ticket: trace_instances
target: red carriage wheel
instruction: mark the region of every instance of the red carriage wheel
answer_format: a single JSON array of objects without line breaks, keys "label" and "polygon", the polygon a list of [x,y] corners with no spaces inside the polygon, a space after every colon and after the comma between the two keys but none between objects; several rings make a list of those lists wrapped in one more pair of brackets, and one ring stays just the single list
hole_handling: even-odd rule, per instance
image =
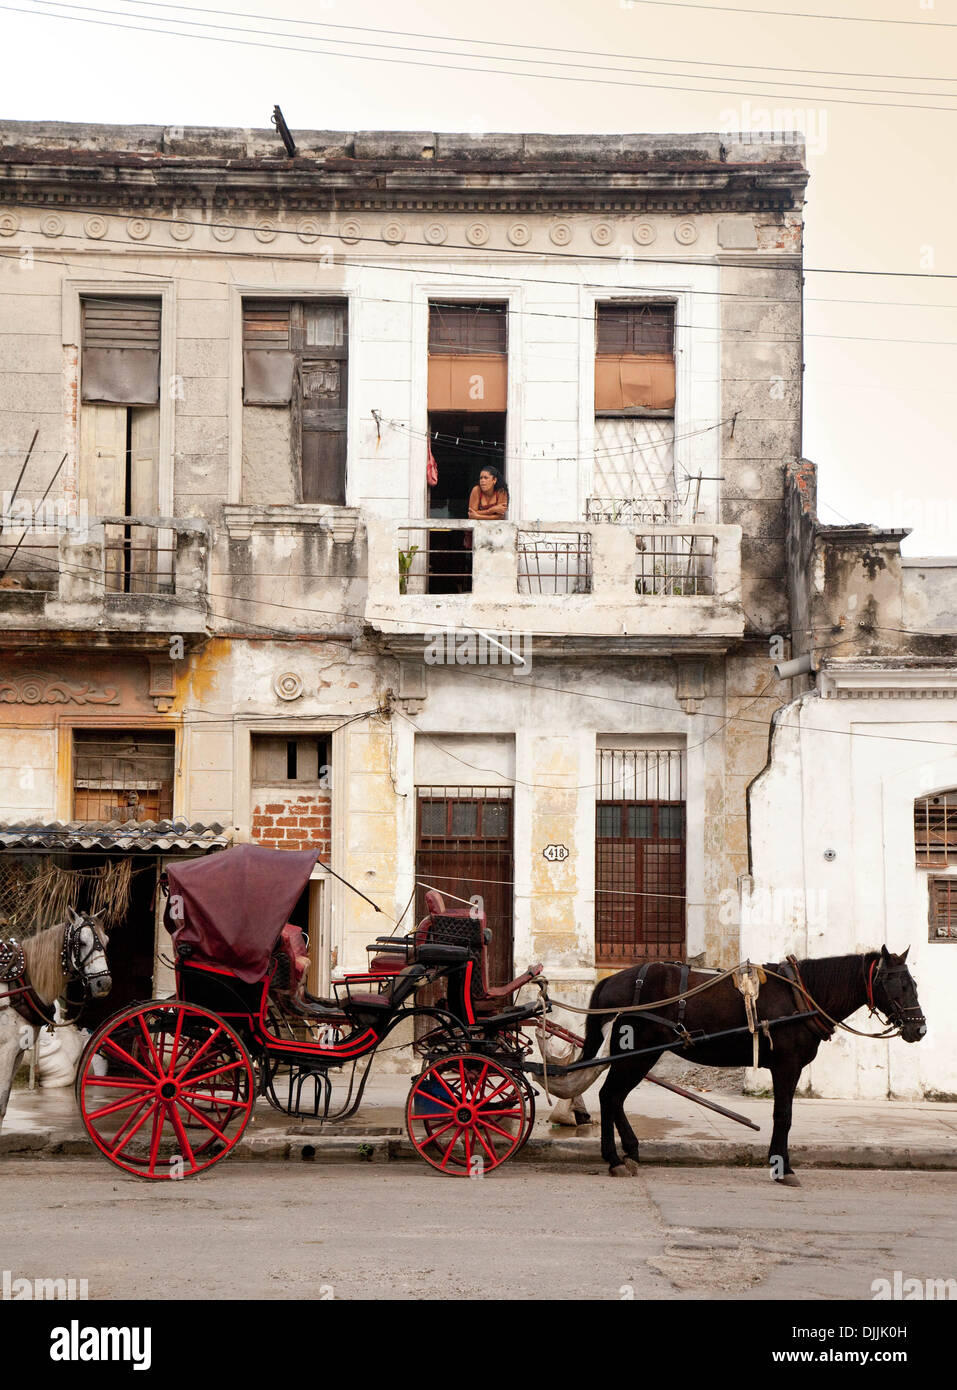
[{"label": "red carriage wheel", "polygon": [[518,1150],[528,1137],[528,1107],[524,1085],[498,1062],[477,1054],[454,1054],[434,1062],[414,1081],[408,1097],[406,1119],[409,1136],[421,1156],[440,1172],[455,1176],[478,1176],[502,1164]]},{"label": "red carriage wheel", "polygon": [[78,1068],[78,1095],[83,1122],[94,1145],[112,1162],[134,1176],[157,1180],[194,1176],[227,1155],[239,1140],[251,1115],[256,1092],[255,1075],[247,1050],[236,1032],[214,1013],[173,999],[132,1006],[105,1022],[87,1045]]}]

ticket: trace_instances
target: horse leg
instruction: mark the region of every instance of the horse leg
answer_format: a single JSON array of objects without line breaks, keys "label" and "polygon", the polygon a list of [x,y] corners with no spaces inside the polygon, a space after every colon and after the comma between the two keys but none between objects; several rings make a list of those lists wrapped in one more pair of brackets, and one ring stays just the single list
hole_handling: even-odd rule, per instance
[{"label": "horse leg", "polygon": [[772,1134],[768,1154],[772,1178],[786,1186],[801,1186],[791,1167],[788,1149],[788,1138],[792,1120],[793,1098],[800,1075],[801,1067],[790,1061],[778,1066],[771,1066],[774,1097]]},{"label": "horse leg", "polygon": [[645,1076],[653,1064],[653,1059],[646,1063],[640,1059],[629,1074],[630,1084],[628,1091],[619,1094],[615,1110],[615,1120],[625,1153],[625,1166],[633,1175],[637,1175],[639,1159],[639,1142],[625,1113],[624,1102]]},{"label": "horse leg", "polygon": [[25,1025],[21,1017],[10,1007],[0,1009],[0,1129],[2,1126],[14,1077],[24,1052],[22,1035]]},{"label": "horse leg", "polygon": [[601,1151],[602,1157],[609,1167],[609,1173],[613,1176],[631,1176],[630,1171],[625,1165],[617,1149],[615,1130],[616,1109],[622,1104],[619,1092],[620,1083],[613,1075],[614,1068],[610,1068],[599,1094],[601,1117]]}]

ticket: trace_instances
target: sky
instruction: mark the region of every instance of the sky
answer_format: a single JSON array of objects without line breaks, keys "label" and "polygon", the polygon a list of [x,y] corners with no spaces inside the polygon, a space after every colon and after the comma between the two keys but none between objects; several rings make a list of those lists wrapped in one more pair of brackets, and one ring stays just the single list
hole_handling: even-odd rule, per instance
[{"label": "sky", "polygon": [[118,0],[69,5],[43,0],[0,0],[0,34],[5,57],[0,118],[141,124],[267,127],[277,101],[292,129],[585,132],[804,130],[810,171],[806,215],[804,455],[818,463],[820,518],[913,527],[904,554],[957,554],[957,512],[952,415],[957,397],[957,198],[957,72],[957,0],[742,0],[736,5],[650,0],[490,0],[480,5],[434,0],[274,0],[218,0],[219,9]]}]

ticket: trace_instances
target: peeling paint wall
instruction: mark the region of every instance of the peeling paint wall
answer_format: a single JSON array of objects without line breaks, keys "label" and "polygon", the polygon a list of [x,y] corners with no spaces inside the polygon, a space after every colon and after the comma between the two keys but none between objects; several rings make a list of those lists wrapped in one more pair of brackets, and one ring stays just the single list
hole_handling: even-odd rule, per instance
[{"label": "peeling paint wall", "polygon": [[[78,495],[78,273],[105,295],[129,292],[131,269],[162,293],[164,330],[157,473],[159,514],[208,527],[177,541],[172,589],[146,596],[96,593],[97,539],[18,569],[23,589],[0,598],[0,639],[50,632],[35,666],[53,672],[53,650],[69,631],[77,681],[115,671],[120,704],[88,711],[90,722],[135,721],[177,731],[175,814],[220,823],[238,840],[319,846],[337,870],[382,907],[385,920],[333,879],[324,884],[336,962],[362,966],[367,942],[403,914],[415,884],[415,786],[453,756],[433,747],[429,773],[422,740],[472,751],[448,783],[485,785],[485,755],[509,747],[507,779],[514,782],[515,968],[541,957],[561,990],[584,999],[594,979],[595,769],[598,740],[673,739],[688,758],[688,953],[721,966],[739,958],[739,938],[722,905],[747,866],[746,786],[766,760],[768,720],[780,698],[763,636],[786,626],[784,470],[799,458],[802,150],[758,142],[739,148],[715,136],[433,136],[313,133],[312,198],[248,164],[277,151],[272,132],[186,132],[174,151],[161,131],[5,124],[3,137],[19,151],[12,164],[40,197],[45,149],[134,146],[123,158],[149,159],[155,209],[97,195],[110,238],[100,241],[83,206],[82,168],[72,172],[76,206],[63,204],[61,161],[54,181],[62,232],[40,231],[41,208],[16,204],[11,172],[0,172],[0,185],[23,236],[55,251],[60,234],[71,242],[71,269],[48,257],[0,289],[0,432],[25,449],[24,418],[40,426],[34,496],[64,449],[63,497]],[[520,594],[516,576],[516,523],[579,525],[593,488],[595,304],[650,296],[677,302],[675,435],[681,439],[678,502],[714,543],[714,593],[657,597],[635,589],[636,536],[624,525],[593,531],[591,594]],[[426,516],[428,302],[455,291],[509,303],[507,473],[512,493],[509,521],[475,536],[473,595],[398,595],[396,523]],[[343,298],[349,305],[347,506],[301,505],[286,409],[242,407],[242,295]],[[37,787],[9,790],[12,813],[62,814],[68,792],[62,709],[17,707],[4,721],[0,760],[37,762]],[[421,639],[443,628],[518,630],[533,644],[532,680],[467,667],[422,667]],[[252,783],[251,739],[275,732],[329,737],[333,780],[327,797]],[[252,175],[239,200],[210,210],[187,184],[191,158],[218,159],[223,194]],[[148,656],[172,662],[172,688],[152,686]],[[401,663],[415,665],[418,696],[398,699]],[[13,483],[19,456],[0,457],[0,490]],[[552,842],[568,846],[568,858],[549,862],[541,851]]]}]

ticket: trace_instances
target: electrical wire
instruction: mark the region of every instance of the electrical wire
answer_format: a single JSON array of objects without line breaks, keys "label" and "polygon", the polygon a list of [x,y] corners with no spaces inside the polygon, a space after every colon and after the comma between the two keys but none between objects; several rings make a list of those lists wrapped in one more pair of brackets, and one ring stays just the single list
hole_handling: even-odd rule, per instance
[{"label": "electrical wire", "polygon": [[[460,58],[472,62],[484,62],[483,56],[451,49],[401,45],[382,41],[333,38],[327,34],[317,37],[276,29],[275,24],[279,16],[272,17],[269,30],[163,15],[149,16],[164,25],[176,24],[189,29],[214,29],[227,33],[273,38],[288,38],[340,48],[386,49],[391,53],[427,54],[431,56]],[[582,70],[598,74],[593,81],[605,81],[602,75],[617,73],[640,76],[671,76],[658,70],[590,64],[569,60],[553,60],[537,57],[515,57],[497,51],[490,57],[496,62]],[[858,92],[864,94],[929,97],[951,100],[956,94],[949,92],[931,92],[869,87],[859,88],[826,83],[807,83],[784,78],[781,85],[789,87]],[[45,8],[36,12],[79,10],[83,14],[109,15],[120,18],[137,18],[135,11],[71,3],[67,0],[40,0]],[[736,82],[751,85],[767,83],[768,79],[680,72],[674,75],[698,82]],[[324,48],[303,50],[321,56],[360,58],[367,55],[334,52],[328,56]],[[188,12],[221,14],[230,12],[205,10],[201,7]],[[515,72],[514,76],[551,76],[543,73]],[[703,92],[727,93],[727,88],[702,88]],[[183,10],[187,7],[155,5],[151,8]],[[233,13],[235,18],[254,19],[258,16]],[[780,93],[756,92],[754,96],[776,96]],[[57,13],[55,17],[76,19],[75,15]],[[187,34],[178,36],[202,38],[210,35]],[[484,73],[485,67],[466,69]],[[178,33],[165,28],[156,32]],[[274,47],[271,43],[260,45],[265,48]]]},{"label": "electrical wire", "polygon": [[[405,238],[401,246],[422,247],[430,252],[465,251],[484,259],[491,255],[541,261],[597,262],[637,268],[643,265],[679,266],[697,268],[711,264],[706,257],[656,256],[627,247],[615,253],[569,251],[553,248],[532,251],[525,247],[476,247],[469,243],[443,242],[440,247],[423,239]],[[503,281],[501,277],[465,270],[446,269],[429,264],[428,273],[470,280],[494,280],[500,294],[517,284],[541,284],[563,288],[584,288],[608,293],[631,290],[644,296],[667,296],[675,291],[666,286],[613,286],[599,282],[583,283],[528,275],[523,272],[520,281]],[[929,304],[911,301],[863,300],[835,297],[759,295],[746,291],[696,289],[688,291],[701,298],[742,299],[753,303],[784,304],[819,303],[850,304],[879,307],[887,306],[957,308],[956,304]],[[168,247],[144,246],[131,247],[127,239],[100,237],[91,251],[103,245],[117,245],[128,253],[168,256],[263,260],[264,252],[227,249],[223,244],[204,252],[180,245]],[[847,267],[818,267],[785,263],[778,267],[780,272],[811,274],[840,274],[902,278],[957,280],[957,273],[888,271]],[[351,257],[334,263],[336,269],[360,268],[423,274],[423,266],[405,266],[391,261],[364,261]],[[207,230],[212,225],[208,218],[163,217],[137,210],[138,219],[163,227],[181,223]],[[508,306],[510,315],[591,321],[592,316]],[[283,253],[270,253],[268,259],[299,265],[315,265],[308,253],[287,256]],[[219,216],[215,224],[236,231],[257,231],[257,224],[234,222]],[[358,296],[366,302],[394,303],[415,309],[409,300],[375,296]],[[49,209],[49,203],[18,199],[15,206],[41,211]],[[179,276],[185,283],[226,284],[221,278]],[[41,246],[30,251],[52,257],[55,263],[72,263]],[[358,235],[348,243],[368,242],[381,247],[381,237]],[[102,208],[73,202],[73,211],[102,213]],[[275,227],[276,236],[299,236],[298,228]],[[125,273],[156,278],[154,272],[129,269]],[[317,239],[339,236],[333,229],[317,235]],[[763,272],[768,266],[737,266]],[[7,258],[21,260],[22,253],[6,253]],[[77,240],[86,240],[77,233],[63,233]],[[264,290],[256,290],[257,297],[266,298]],[[477,305],[480,311],[499,312]],[[281,295],[283,287],[276,285],[276,293]],[[320,246],[319,256],[328,248]]]},{"label": "electrical wire", "polygon": [[[675,708],[650,702],[545,684],[523,675],[515,678],[496,677],[473,666],[468,667],[470,674],[476,678],[504,683],[519,691],[534,689],[547,690],[578,699],[587,699],[674,714],[680,712]],[[296,612],[367,622],[363,614],[342,610],[324,610],[304,604],[285,604],[272,601],[219,594],[211,594],[233,603],[251,603],[260,606],[278,607]],[[847,737],[858,737],[894,742],[916,743],[925,746],[957,747],[957,741],[942,741],[883,734],[871,734],[857,730],[824,729],[815,726],[813,731]],[[179,595],[156,593],[149,597],[168,600],[229,623],[239,621],[210,608],[186,604]],[[277,634],[274,626],[243,619],[250,626],[269,632],[274,640],[281,642],[292,634]],[[48,565],[47,571],[56,573],[59,568],[92,572],[101,576],[103,571],[94,566]],[[732,722],[756,724],[766,729],[767,720],[732,716]],[[690,712],[690,717],[721,718],[719,715],[696,710]],[[389,621],[407,628],[408,620],[376,618],[376,621]],[[464,623],[462,629],[482,636],[483,630]],[[537,636],[567,636],[566,632],[554,633],[538,631]],[[942,635],[915,631],[913,635],[926,638]],[[227,631],[213,635],[228,639],[232,635]],[[853,637],[833,645],[846,645]],[[314,635],[320,640],[324,637],[321,631]]]},{"label": "electrical wire", "polygon": [[957,77],[946,75],[940,77],[915,74],[869,73],[799,68],[772,68],[767,65],[731,63],[697,60],[664,58],[653,55],[639,55],[578,49],[568,49],[542,44],[529,45],[506,40],[494,40],[352,25],[295,18],[287,15],[270,15],[212,8],[207,6],[189,6],[162,3],[158,0],[126,0],[138,8],[184,10],[190,13],[216,14],[236,18],[286,22],[309,28],[345,30],[355,32],[385,34],[390,37],[421,38],[487,47],[517,48],[533,52],[564,53],[579,56],[660,62],[671,64],[690,62],[692,66],[730,67],[753,70],[808,73],[881,79],[931,81],[957,81]]},{"label": "electrical wire", "polygon": [[[303,43],[348,43],[355,48],[359,41],[309,40],[300,35],[286,35],[298,39],[296,46],[240,38],[235,35],[257,31],[224,25],[215,25],[173,18],[163,27],[138,23],[124,24],[115,19],[92,18],[90,12],[95,7],[75,6],[88,12],[75,15],[50,8],[40,10],[0,3],[0,10],[65,22],[73,22],[128,31],[253,48],[261,52],[291,52],[300,57],[323,57],[356,62],[409,66],[444,72],[463,72],[481,76],[500,76],[568,83],[622,87],[626,89],[659,90],[705,95],[721,95],[791,99],[788,93],[760,91],[744,93],[733,87],[705,87],[665,83],[505,69],[448,62],[432,62],[422,58],[387,56],[382,54],[334,52],[320,48],[303,48]],[[943,106],[924,103],[872,102],[849,98],[828,96],[820,99],[825,103],[871,108],[957,113],[957,106]],[[191,32],[170,28],[169,23],[185,26],[195,23],[198,28],[216,28],[224,32],[214,34]],[[391,52],[428,52],[442,57],[443,50],[398,49],[393,45],[371,45],[375,47],[389,47]],[[136,20],[137,16],[127,11],[96,9],[95,13],[116,15]],[[698,76],[697,81],[718,81],[722,79]],[[56,0],[44,0],[51,8]],[[448,56],[470,56],[455,53]],[[483,62],[477,54],[474,61]]]}]

